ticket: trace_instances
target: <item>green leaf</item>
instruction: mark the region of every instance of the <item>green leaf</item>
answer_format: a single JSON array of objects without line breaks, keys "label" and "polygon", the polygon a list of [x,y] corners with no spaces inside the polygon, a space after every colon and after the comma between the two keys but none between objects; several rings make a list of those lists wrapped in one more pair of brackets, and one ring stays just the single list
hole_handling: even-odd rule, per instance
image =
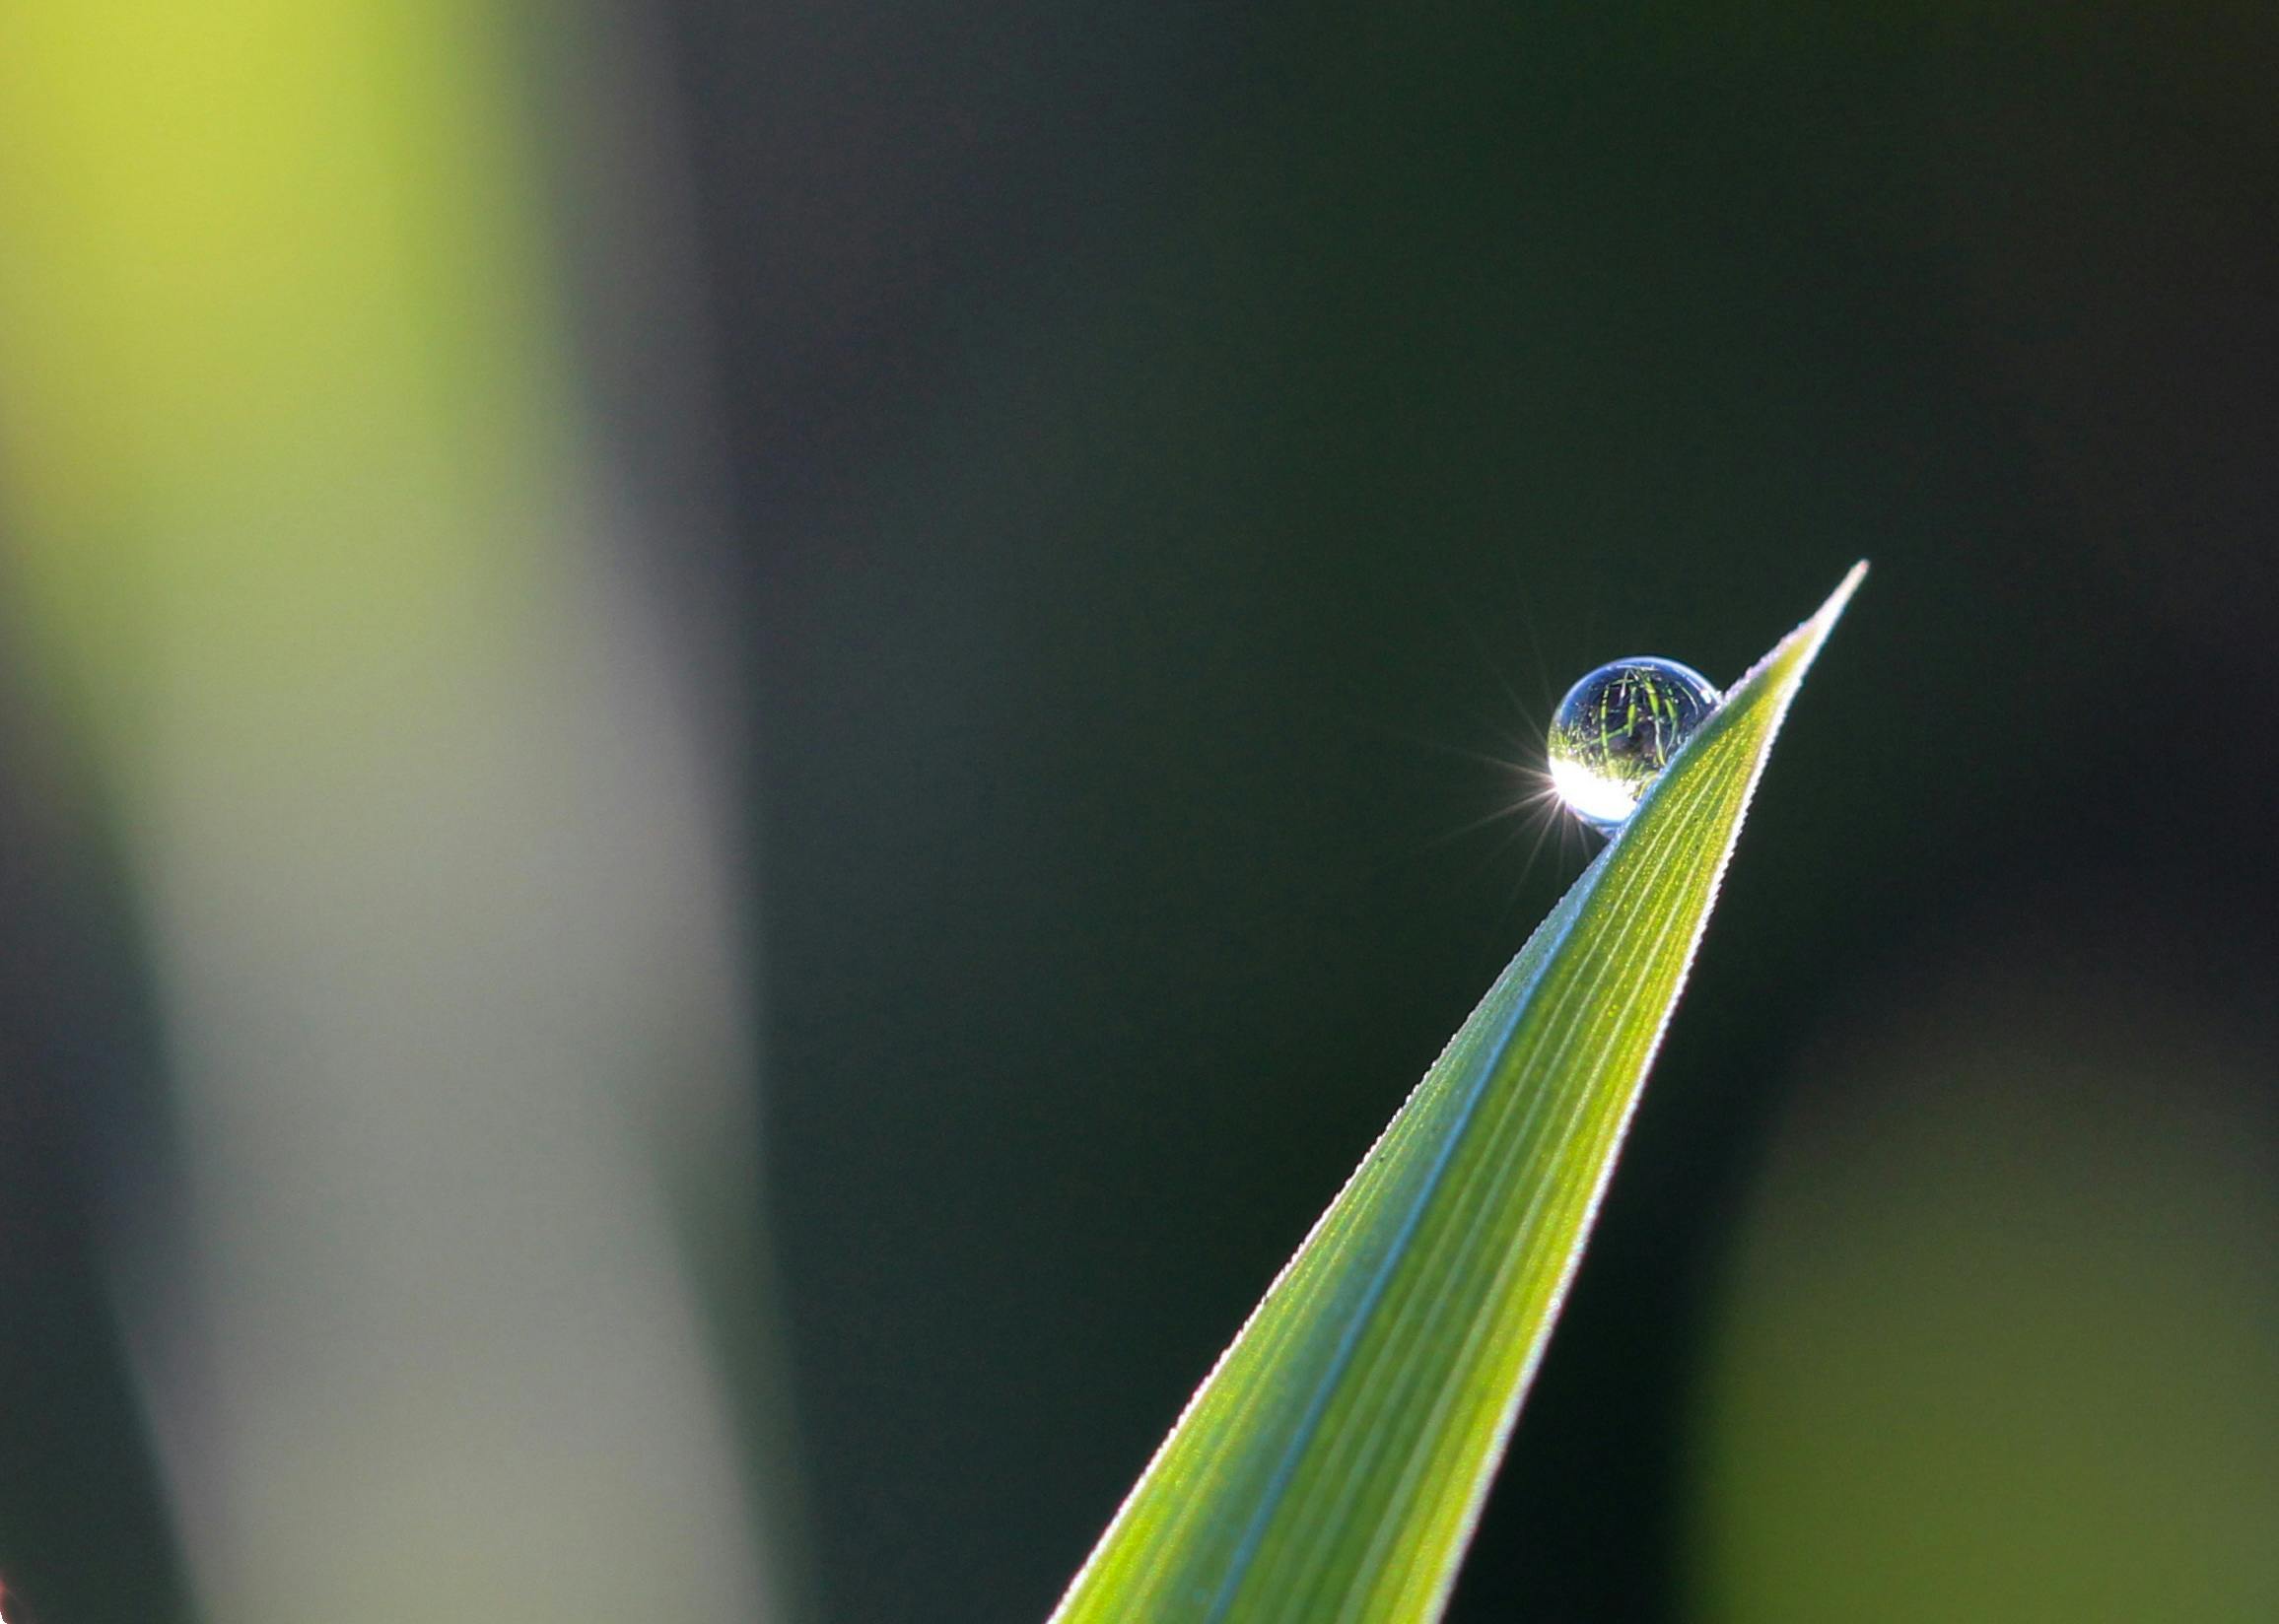
[{"label": "green leaf", "polygon": [[1557,904],[1435,1062],[1204,1383],[1062,1601],[1054,1624],[1377,1624],[1436,1619],[1570,1280],[1659,1041],[1681,991],[1772,740],[1806,671],[1866,571],[1860,564],[1816,614],[1754,667],[1648,791],[1630,820]]}]

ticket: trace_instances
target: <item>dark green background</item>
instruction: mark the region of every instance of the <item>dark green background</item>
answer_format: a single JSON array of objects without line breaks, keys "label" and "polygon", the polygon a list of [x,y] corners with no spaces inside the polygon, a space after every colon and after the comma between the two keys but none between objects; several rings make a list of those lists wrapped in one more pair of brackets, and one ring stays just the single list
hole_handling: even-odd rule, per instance
[{"label": "dark green background", "polygon": [[[735,488],[734,530],[687,566],[748,628],[767,1043],[766,1150],[788,1300],[820,1617],[941,1624],[1040,1618],[1200,1375],[1400,1098],[1583,858],[1579,836],[1455,832],[1508,803],[1519,780],[1472,756],[1514,757],[1569,679],[1618,654],[1661,652],[1728,682],[1865,555],[1875,572],[1796,709],[1458,1598],[1457,1619],[1567,1621],[1686,1617],[1695,1387],[1736,1224],[1813,1046],[1856,1020],[1902,1023],[1925,977],[2059,922],[2071,948],[2035,971],[2106,1010],[2185,997],[2269,1061],[2279,952],[2268,838],[2279,793],[2278,12],[2245,6],[1287,6],[680,2],[656,14],[683,108]],[[15,1561],[95,1617],[127,1618],[166,1588],[155,1514],[74,1208],[133,1113],[132,956],[45,893],[12,835],[0,927],[8,1047],[0,1133],[0,1312],[37,1331],[0,1343],[0,1519]]]}]

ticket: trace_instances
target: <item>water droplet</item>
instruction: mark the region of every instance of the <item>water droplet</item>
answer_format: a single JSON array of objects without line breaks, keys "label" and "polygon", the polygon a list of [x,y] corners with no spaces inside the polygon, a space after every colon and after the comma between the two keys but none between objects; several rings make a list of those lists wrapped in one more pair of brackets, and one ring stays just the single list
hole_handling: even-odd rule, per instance
[{"label": "water droplet", "polygon": [[1699,728],[1721,702],[1719,691],[1698,673],[1677,662],[1653,656],[1622,659],[1592,671],[1573,686],[1558,706],[1549,732],[1549,766],[1554,787],[1564,805],[1602,833],[1620,828],[1680,746]]}]

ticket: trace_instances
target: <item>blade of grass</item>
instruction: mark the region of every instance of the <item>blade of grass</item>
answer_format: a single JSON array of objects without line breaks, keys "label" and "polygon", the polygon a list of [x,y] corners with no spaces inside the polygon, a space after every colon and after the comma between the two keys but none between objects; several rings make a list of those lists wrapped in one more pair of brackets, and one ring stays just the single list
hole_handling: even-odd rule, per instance
[{"label": "blade of grass", "polygon": [[1057,1608],[1053,1624],[1401,1624],[1437,1617],[1575,1267],[1656,1049],[1682,988],[1769,748],[1801,680],[1866,571],[1855,566],[1826,604],[1748,673],[1517,955],[1419,1084],[1204,1383]]}]

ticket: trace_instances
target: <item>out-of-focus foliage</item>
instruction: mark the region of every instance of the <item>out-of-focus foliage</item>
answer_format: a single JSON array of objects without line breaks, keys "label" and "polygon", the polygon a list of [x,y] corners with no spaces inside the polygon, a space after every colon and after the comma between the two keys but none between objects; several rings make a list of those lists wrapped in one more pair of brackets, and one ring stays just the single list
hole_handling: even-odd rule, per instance
[{"label": "out-of-focus foliage", "polygon": [[2272,1617],[2279,1595],[2279,1117],[2253,1051],[2193,1004],[2121,998],[2100,1010],[2051,994],[2046,979],[1970,956],[1971,987],[1926,1000],[1885,1033],[1821,1053],[1811,1092],[1783,1132],[1742,1237],[1703,1400],[1696,1532],[1698,1612],[1708,1620],[1797,1624],[1838,1616],[1873,1624],[1966,1616],[2226,1624]]},{"label": "out-of-focus foliage", "polygon": [[[581,465],[587,414],[577,392],[506,10],[479,0],[249,0],[89,7],[41,1],[10,8],[0,53],[0,452],[9,626],[30,655],[9,674],[48,709],[69,845],[104,829],[122,861],[161,1017],[168,1153],[106,1180],[104,1249],[199,1606],[231,1624],[421,1616],[504,1623],[588,1616],[745,1621],[772,1611],[782,1565],[766,1548],[738,1422],[770,1376],[759,1338],[725,1374],[720,1328],[749,1322],[757,1290],[746,969],[726,834],[738,817],[697,733],[683,641],[622,557],[638,525]],[[32,1560],[33,1600],[63,1586]]]}]

